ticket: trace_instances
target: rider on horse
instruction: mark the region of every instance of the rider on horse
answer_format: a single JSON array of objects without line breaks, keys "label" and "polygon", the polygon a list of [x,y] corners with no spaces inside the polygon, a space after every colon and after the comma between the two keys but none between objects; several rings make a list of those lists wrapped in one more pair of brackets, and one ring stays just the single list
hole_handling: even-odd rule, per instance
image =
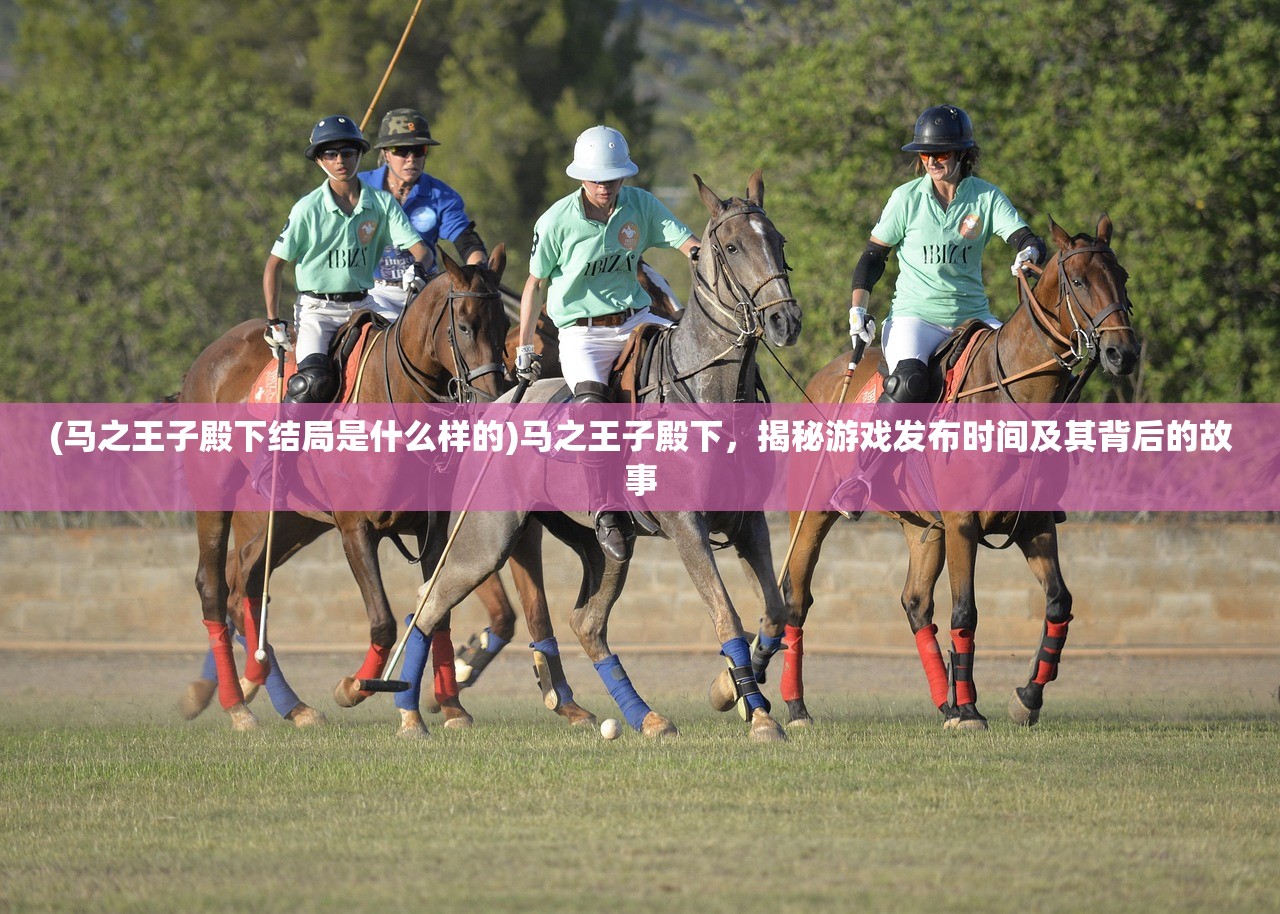
[{"label": "rider on horse", "polygon": [[[929,389],[928,363],[934,351],[961,324],[975,319],[997,328],[1001,322],[991,314],[981,274],[983,249],[995,233],[1018,251],[1012,269],[1016,274],[1026,262],[1041,264],[1047,251],[1043,240],[1034,234],[999,187],[975,177],[980,152],[968,114],[952,105],[927,108],[916,121],[913,141],[901,149],[920,155],[914,166],[918,177],[894,190],[854,271],[849,322],[851,339],[872,342],[876,324],[867,311],[871,290],[883,274],[890,251],[896,252],[901,267],[889,316],[884,322],[882,350],[887,372],[881,403],[912,403],[926,399]],[[867,506],[876,452],[863,460],[858,473],[841,484],[833,494],[832,507],[855,520]]]},{"label": "rider on horse", "polygon": [[358,158],[370,146],[357,125],[347,117],[335,114],[316,123],[304,154],[324,171],[328,180],[295,204],[265,263],[263,279],[268,341],[276,350],[288,347],[288,324],[278,314],[281,279],[286,262],[296,262],[295,282],[300,292],[295,307],[297,373],[288,381],[287,403],[326,402],[334,396],[338,381],[327,353],[331,338],[356,310],[375,307],[369,293],[378,256],[388,245],[409,251],[415,260],[403,270],[402,286],[415,294],[426,285],[431,254],[394,196],[361,181],[356,172]]},{"label": "rider on horse", "polygon": [[[564,378],[577,403],[610,403],[610,369],[634,328],[643,323],[671,323],[650,313],[650,300],[636,276],[640,256],[651,247],[677,248],[693,260],[698,249],[699,239],[653,195],[639,188],[623,186],[624,179],[638,173],[622,133],[603,125],[585,130],[576,141],[574,159],[565,172],[583,186],[554,204],[536,222],[528,279],[521,298],[520,344],[517,350],[517,375],[528,382],[540,376],[540,359],[533,346],[538,313],[536,298],[545,287],[547,312],[559,331],[560,360]],[[601,467],[588,464],[586,468],[598,540],[606,552],[621,562],[629,556],[634,534],[630,517],[610,494]]]}]

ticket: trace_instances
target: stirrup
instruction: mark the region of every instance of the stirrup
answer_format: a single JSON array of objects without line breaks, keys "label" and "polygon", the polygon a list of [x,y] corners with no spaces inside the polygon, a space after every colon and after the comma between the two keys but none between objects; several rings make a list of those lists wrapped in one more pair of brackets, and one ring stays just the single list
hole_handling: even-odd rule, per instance
[{"label": "stirrup", "polygon": [[830,501],[830,507],[847,520],[859,520],[867,508],[870,500],[870,484],[863,476],[854,476],[845,479],[833,491]]}]

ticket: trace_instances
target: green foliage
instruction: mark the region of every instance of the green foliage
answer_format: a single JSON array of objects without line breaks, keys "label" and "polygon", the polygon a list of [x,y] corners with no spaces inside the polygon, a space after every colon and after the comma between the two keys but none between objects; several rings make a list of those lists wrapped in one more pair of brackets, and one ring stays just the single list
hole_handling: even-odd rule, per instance
[{"label": "green foliage", "polygon": [[[13,51],[19,75],[0,95],[0,144],[10,165],[0,176],[0,266],[13,280],[0,290],[0,312],[18,317],[0,340],[0,356],[11,368],[0,376],[0,400],[145,401],[174,391],[195,355],[229,326],[262,313],[261,275],[264,258],[293,202],[324,179],[300,154],[315,120],[338,110],[363,119],[414,7],[400,0],[372,0],[357,11],[335,0],[283,5],[256,0],[118,0],[108,5],[85,0],[20,0],[21,29]],[[427,168],[461,190],[486,242],[508,241],[518,271],[536,215],[573,185],[563,174],[577,132],[606,118],[642,142],[649,122],[645,107],[633,101],[630,75],[638,54],[635,25],[614,22],[618,3],[595,0],[426,0],[366,129],[375,134],[383,111],[404,105],[423,109],[444,145],[433,152]]]},{"label": "green foliage", "polygon": [[[1117,394],[1152,401],[1203,400],[1271,401],[1280,397],[1280,253],[1277,249],[1280,184],[1271,176],[1280,147],[1276,70],[1280,41],[1280,4],[1273,0],[1044,4],[1033,9],[1015,0],[963,0],[947,4],[869,0],[804,2],[744,22],[744,28],[711,37],[743,71],[741,81],[718,95],[715,110],[690,121],[703,154],[733,170],[765,166],[771,214],[788,237],[794,285],[807,311],[799,368],[811,372],[844,347],[849,274],[891,189],[911,175],[902,146],[920,109],[946,100],[970,112],[984,152],[981,174],[1004,189],[1038,233],[1047,235],[1050,214],[1071,232],[1092,232],[1103,210],[1116,221],[1116,248],[1133,277],[1130,288],[1148,355],[1136,385]],[[1016,301],[1003,250],[996,244],[987,259],[989,292],[996,314],[1008,314]],[[872,298],[881,318],[887,312],[894,276],[892,267]],[[1094,381],[1093,396],[1108,395],[1105,385]]]}]

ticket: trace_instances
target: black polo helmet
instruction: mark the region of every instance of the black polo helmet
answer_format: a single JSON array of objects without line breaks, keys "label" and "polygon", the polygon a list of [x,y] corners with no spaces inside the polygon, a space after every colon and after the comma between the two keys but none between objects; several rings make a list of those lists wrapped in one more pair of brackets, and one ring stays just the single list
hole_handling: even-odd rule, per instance
[{"label": "black polo helmet", "polygon": [[975,145],[971,120],[964,110],[954,106],[942,105],[928,108],[917,118],[913,142],[901,147],[905,152],[938,152],[967,150]]},{"label": "black polo helmet", "polygon": [[357,146],[361,153],[368,151],[370,146],[357,124],[345,115],[331,115],[317,122],[310,133],[310,143],[304,154],[309,159],[314,160],[322,147],[337,144],[349,144]]}]

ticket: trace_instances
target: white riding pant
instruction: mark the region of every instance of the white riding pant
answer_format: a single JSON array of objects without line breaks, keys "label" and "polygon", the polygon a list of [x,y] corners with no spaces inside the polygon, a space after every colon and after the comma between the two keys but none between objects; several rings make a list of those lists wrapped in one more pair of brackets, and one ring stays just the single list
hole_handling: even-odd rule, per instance
[{"label": "white riding pant", "polygon": [[405,309],[407,301],[407,292],[398,284],[387,284],[376,282],[368,294],[372,301],[371,309],[381,316],[392,322],[396,321]]},{"label": "white riding pant", "polygon": [[374,304],[367,294],[363,300],[351,302],[333,301],[302,293],[295,305],[294,320],[296,336],[295,353],[298,364],[313,354],[327,354],[330,342],[335,334],[347,321],[352,313],[362,308],[370,308]]},{"label": "white riding pant", "polygon": [[563,376],[571,392],[579,382],[594,381],[607,384],[613,363],[624,348],[628,338],[635,328],[646,322],[668,327],[673,322],[655,315],[647,307],[632,315],[625,323],[614,327],[573,325],[559,329],[560,362]]},{"label": "white riding pant", "polygon": [[[893,372],[899,361],[914,357],[927,365],[934,351],[953,332],[954,328],[909,316],[891,316],[885,320],[882,330],[881,348],[889,373]],[[1001,321],[989,315],[983,321],[993,329],[1001,326]]]}]

